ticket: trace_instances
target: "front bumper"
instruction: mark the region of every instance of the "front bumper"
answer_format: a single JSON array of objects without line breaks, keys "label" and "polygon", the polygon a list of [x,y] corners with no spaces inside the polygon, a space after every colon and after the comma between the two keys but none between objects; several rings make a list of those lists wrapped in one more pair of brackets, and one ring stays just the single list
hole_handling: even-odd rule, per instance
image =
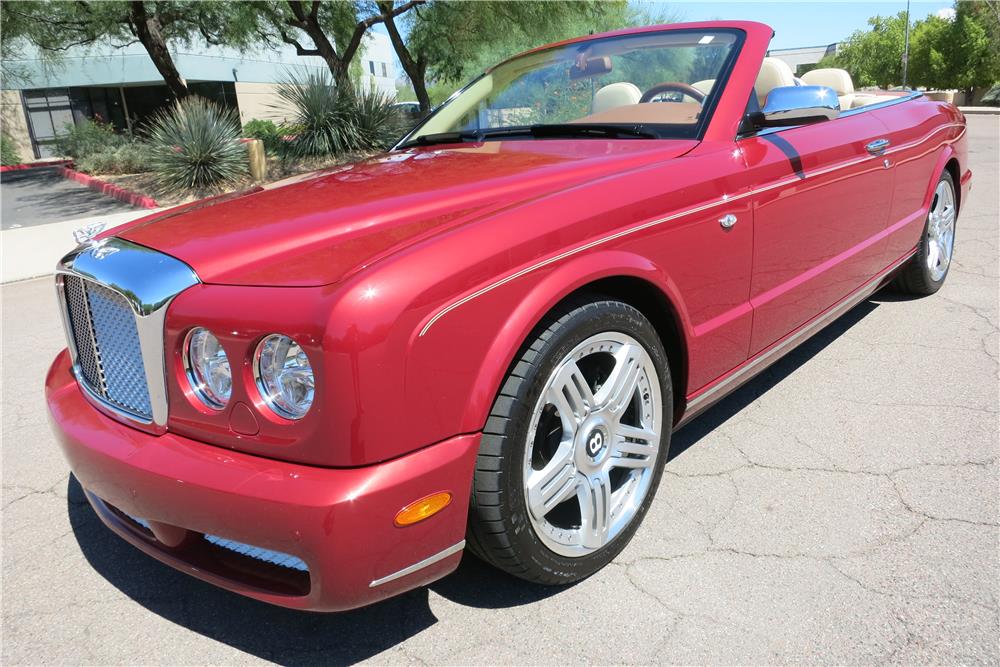
[{"label": "front bumper", "polygon": [[[123,538],[164,563],[224,588],[276,605],[321,611],[336,611],[359,607],[436,580],[456,569],[461,557],[473,468],[479,444],[479,435],[459,436],[383,464],[351,469],[318,468],[248,455],[171,434],[152,436],[102,415],[86,401],[71,372],[68,353],[58,355],[46,379],[46,395],[53,427],[71,467],[102,521]],[[400,528],[393,523],[397,511],[413,501],[440,490],[453,493],[451,505],[422,523]],[[151,524],[169,538],[170,547],[146,528]]]}]

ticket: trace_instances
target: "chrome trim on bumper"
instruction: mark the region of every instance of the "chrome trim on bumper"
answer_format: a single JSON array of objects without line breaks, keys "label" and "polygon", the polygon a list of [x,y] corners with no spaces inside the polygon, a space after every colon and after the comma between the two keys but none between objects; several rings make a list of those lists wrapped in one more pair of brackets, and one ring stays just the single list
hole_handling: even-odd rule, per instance
[{"label": "chrome trim on bumper", "polygon": [[[111,237],[95,245],[81,246],[65,256],[56,266],[56,290],[74,371],[85,397],[100,410],[114,418],[140,424],[157,433],[162,433],[167,422],[168,410],[164,340],[164,326],[166,310],[170,303],[179,293],[201,282],[193,269],[178,259],[122,239]],[[144,367],[152,414],[151,420],[121,409],[96,394],[80,376],[77,349],[64,291],[64,278],[67,274],[102,285],[122,296],[132,309],[139,339],[140,352]]]},{"label": "chrome trim on bumper", "polygon": [[310,571],[305,562],[293,555],[248,544],[204,533],[204,539],[214,545],[241,555],[277,566],[306,572]]},{"label": "chrome trim on bumper", "polygon": [[414,564],[379,579],[372,581],[368,587],[374,588],[416,572],[442,560],[463,550],[466,543],[464,539],[462,541],[442,551]]},{"label": "chrome trim on bumper", "polygon": [[[216,546],[238,554],[277,566],[306,572],[310,571],[305,562],[293,555],[279,551],[267,549],[209,534],[203,534],[204,539],[210,543]],[[150,524],[144,519],[127,514],[130,519],[147,530],[151,530]]]}]

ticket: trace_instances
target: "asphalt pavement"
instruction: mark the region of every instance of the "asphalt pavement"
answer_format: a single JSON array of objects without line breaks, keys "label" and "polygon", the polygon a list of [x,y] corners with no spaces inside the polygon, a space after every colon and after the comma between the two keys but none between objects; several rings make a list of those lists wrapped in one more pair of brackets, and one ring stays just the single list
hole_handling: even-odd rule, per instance
[{"label": "asphalt pavement", "polygon": [[8,230],[60,222],[68,219],[137,210],[134,207],[61,176],[53,166],[15,171],[3,172],[0,176],[0,229]]},{"label": "asphalt pavement", "polygon": [[357,612],[324,616],[278,609],[222,591],[161,565],[115,537],[97,520],[69,471],[47,426],[41,386],[47,365],[64,344],[50,278],[3,286],[2,465],[2,664],[336,664],[360,661],[388,664],[742,663],[874,663],[997,664],[1000,659],[1000,562],[998,436],[998,264],[1000,119],[996,116],[969,117],[974,192],[959,218],[956,253],[948,282],[935,297],[907,300],[885,291],[872,297],[676,435],[661,488],[636,538],[613,564],[579,585],[558,589],[534,586],[497,573],[467,555],[457,573],[435,584]]}]

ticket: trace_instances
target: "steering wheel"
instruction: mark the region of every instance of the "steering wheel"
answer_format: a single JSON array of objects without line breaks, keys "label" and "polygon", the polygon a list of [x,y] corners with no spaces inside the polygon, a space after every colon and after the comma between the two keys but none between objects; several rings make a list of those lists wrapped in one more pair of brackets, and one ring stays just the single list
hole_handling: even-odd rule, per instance
[{"label": "steering wheel", "polygon": [[688,84],[680,82],[662,82],[653,86],[644,92],[639,101],[641,103],[647,103],[654,99],[657,95],[667,92],[679,92],[692,98],[699,103],[703,102],[706,96],[705,94],[692,86]]}]

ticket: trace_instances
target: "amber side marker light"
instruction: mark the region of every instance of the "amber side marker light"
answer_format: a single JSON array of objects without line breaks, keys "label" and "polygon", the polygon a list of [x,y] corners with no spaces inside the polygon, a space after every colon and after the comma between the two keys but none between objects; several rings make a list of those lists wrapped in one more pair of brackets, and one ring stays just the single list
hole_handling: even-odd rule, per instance
[{"label": "amber side marker light", "polygon": [[395,525],[401,527],[414,524],[429,518],[442,510],[450,504],[452,497],[451,492],[438,492],[420,499],[409,504],[399,511],[395,518]]}]

